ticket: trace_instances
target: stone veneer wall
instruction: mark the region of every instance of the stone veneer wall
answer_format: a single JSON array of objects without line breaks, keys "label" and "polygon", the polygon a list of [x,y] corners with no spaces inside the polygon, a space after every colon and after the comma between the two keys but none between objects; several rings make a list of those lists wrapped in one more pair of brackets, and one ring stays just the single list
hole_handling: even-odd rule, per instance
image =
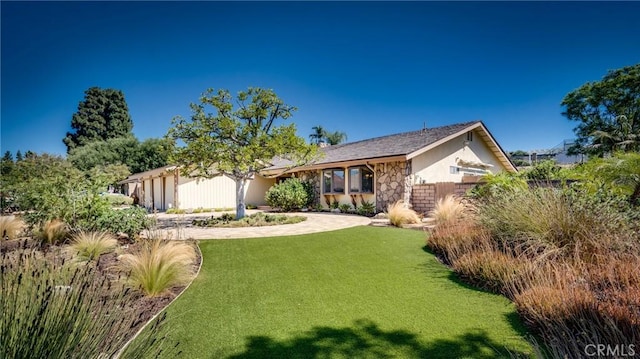
[{"label": "stone veneer wall", "polygon": [[309,182],[313,185],[314,191],[314,200],[312,204],[314,206],[321,202],[321,180],[320,182],[321,177],[319,171],[315,170],[308,171],[301,171],[296,173],[296,177],[297,177],[304,182]]},{"label": "stone veneer wall", "polygon": [[376,164],[375,169],[376,210],[379,212],[386,211],[388,205],[394,203],[399,200],[403,200],[409,204],[411,197],[411,191],[412,175],[407,176],[404,174],[411,171],[411,162],[393,162]]},{"label": "stone veneer wall", "polygon": [[[432,183],[427,184],[417,184],[413,185],[411,193],[411,203],[415,211],[419,213],[426,214],[435,208],[437,198],[436,189],[436,185]],[[464,197],[469,189],[475,187],[478,183],[454,183],[454,190],[453,194],[458,197]],[[439,195],[443,197],[443,194]]]}]

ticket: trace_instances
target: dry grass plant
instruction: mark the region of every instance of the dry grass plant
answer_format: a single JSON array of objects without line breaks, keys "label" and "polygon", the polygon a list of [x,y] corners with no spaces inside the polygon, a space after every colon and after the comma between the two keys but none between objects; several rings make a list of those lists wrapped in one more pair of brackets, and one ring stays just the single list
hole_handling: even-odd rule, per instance
[{"label": "dry grass plant", "polygon": [[22,222],[14,216],[0,216],[0,235],[1,235],[0,239],[5,239],[12,240],[17,238],[22,230],[23,226]]},{"label": "dry grass plant", "polygon": [[[114,286],[110,280],[98,274],[96,264],[79,267],[66,265],[63,261],[53,261],[36,248],[27,247],[26,245],[17,249],[0,253],[0,264],[2,271],[0,278],[0,350],[0,358],[102,358],[113,357],[126,342],[131,334],[131,330],[143,320],[131,310],[132,293],[121,286]],[[165,348],[158,331],[162,320],[154,322],[141,344],[132,350],[126,357],[140,357],[143,353],[149,355],[157,354]]]},{"label": "dry grass plant", "polygon": [[433,228],[428,235],[427,240],[427,246],[436,254],[440,257],[445,264],[451,265],[461,256],[473,251],[480,250],[491,247],[492,243],[488,232],[476,224],[471,220],[466,221],[459,221],[454,224],[438,225]]},{"label": "dry grass plant", "polygon": [[35,238],[44,244],[55,245],[63,243],[67,238],[69,234],[68,228],[65,223],[57,219],[56,219],[46,221],[41,227],[40,230],[36,231]]},{"label": "dry grass plant", "polygon": [[191,267],[196,257],[196,253],[192,245],[186,242],[170,241],[159,239],[148,239],[142,241],[140,250],[136,253],[122,255],[120,258],[123,269],[129,273],[129,283],[132,287],[140,289],[146,296],[153,297],[163,294],[173,286],[187,283],[191,276]]},{"label": "dry grass plant", "polygon": [[434,209],[428,213],[430,217],[432,217],[435,221],[436,226],[452,225],[465,219],[465,207],[460,199],[453,195],[448,195],[438,200]]},{"label": "dry grass plant", "polygon": [[472,251],[458,258],[453,263],[453,270],[468,282],[473,284],[479,287],[493,292],[502,294],[512,299],[514,294],[520,290],[523,286],[529,286],[522,281],[530,278],[535,269],[535,265],[529,261],[517,257],[494,249],[481,249],[477,247],[475,251]]},{"label": "dry grass plant", "polygon": [[543,275],[538,275],[538,284],[516,295],[515,302],[519,312],[528,324],[539,332],[556,357],[575,357],[580,355],[587,344],[602,343],[626,345],[640,342],[640,269],[638,265],[639,257],[632,260],[611,261],[610,265],[602,264],[582,266],[557,263]]},{"label": "dry grass plant", "polygon": [[89,232],[81,231],[71,236],[70,244],[69,248],[72,253],[77,255],[77,259],[85,261],[90,261],[98,259],[101,254],[109,252],[116,248],[118,244],[118,242],[114,235],[107,232]]},{"label": "dry grass plant", "polygon": [[387,215],[389,220],[391,224],[397,227],[407,224],[416,224],[421,223],[421,218],[415,211],[410,208],[410,205],[401,200],[391,204],[387,208]]}]

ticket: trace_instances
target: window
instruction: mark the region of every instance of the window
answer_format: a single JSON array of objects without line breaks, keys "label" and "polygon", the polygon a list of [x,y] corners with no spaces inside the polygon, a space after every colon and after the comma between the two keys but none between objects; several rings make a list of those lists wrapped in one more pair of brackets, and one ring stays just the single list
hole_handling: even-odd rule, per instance
[{"label": "window", "polygon": [[345,179],[345,171],[342,169],[335,169],[331,170],[324,170],[323,175],[324,193],[344,193]]},{"label": "window", "polygon": [[349,170],[349,193],[373,193],[373,172],[369,168],[365,167],[350,167]]},{"label": "window", "polygon": [[472,131],[468,131],[466,134],[466,140],[470,142],[473,141],[473,133]]}]

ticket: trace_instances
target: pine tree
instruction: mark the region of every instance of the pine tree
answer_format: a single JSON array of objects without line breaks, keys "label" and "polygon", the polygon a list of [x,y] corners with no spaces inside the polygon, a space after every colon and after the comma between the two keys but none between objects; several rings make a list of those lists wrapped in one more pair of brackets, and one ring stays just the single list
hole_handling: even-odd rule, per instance
[{"label": "pine tree", "polygon": [[68,132],[63,141],[67,147],[67,152],[69,152],[74,148],[86,145],[91,142],[121,137],[131,134],[133,123],[129,114],[127,105],[122,91],[113,89],[103,89],[96,87],[92,87],[85,91],[85,99],[79,103],[77,112],[72,115],[71,126],[75,132]]}]

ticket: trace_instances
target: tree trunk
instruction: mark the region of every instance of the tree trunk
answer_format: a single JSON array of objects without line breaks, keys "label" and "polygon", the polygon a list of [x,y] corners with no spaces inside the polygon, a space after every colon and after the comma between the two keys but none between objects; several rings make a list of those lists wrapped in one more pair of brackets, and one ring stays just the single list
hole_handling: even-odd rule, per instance
[{"label": "tree trunk", "polygon": [[244,191],[247,180],[243,178],[244,179],[235,179],[236,185],[236,219],[238,220],[244,218],[245,214],[245,206]]}]

